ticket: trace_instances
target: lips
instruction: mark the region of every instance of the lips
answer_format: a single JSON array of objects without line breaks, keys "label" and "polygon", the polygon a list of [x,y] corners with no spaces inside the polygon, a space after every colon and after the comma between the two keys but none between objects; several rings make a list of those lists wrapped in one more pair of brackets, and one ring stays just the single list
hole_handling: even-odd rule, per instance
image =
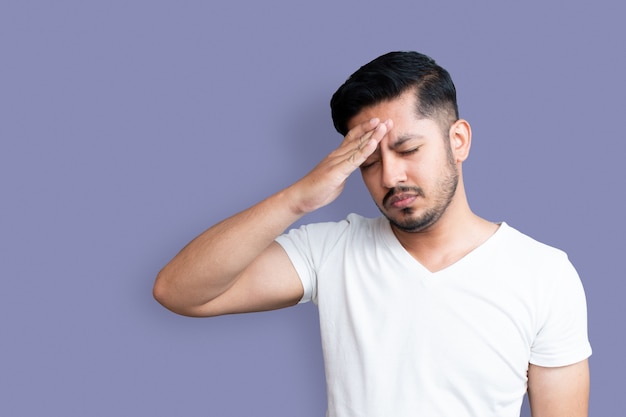
[{"label": "lips", "polygon": [[412,204],[416,199],[418,195],[410,193],[401,193],[399,194],[395,194],[390,197],[387,201],[385,205],[391,206],[395,208],[401,209],[406,207]]},{"label": "lips", "polygon": [[398,186],[390,189],[383,199],[382,203],[383,207],[390,207],[398,209],[402,209],[407,207],[413,203],[418,197],[423,197],[424,195],[423,190],[419,187]]}]

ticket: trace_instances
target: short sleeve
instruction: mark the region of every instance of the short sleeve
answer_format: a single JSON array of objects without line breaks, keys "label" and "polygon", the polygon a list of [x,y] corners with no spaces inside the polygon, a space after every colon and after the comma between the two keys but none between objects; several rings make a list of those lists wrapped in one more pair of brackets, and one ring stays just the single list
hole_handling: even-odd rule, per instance
[{"label": "short sleeve", "polygon": [[293,229],[286,233],[276,238],[276,242],[282,246],[290,259],[301,281],[304,288],[304,294],[299,303],[304,303],[316,299],[316,275],[312,253],[309,243],[308,227],[304,226],[298,229]]},{"label": "short sleeve", "polygon": [[587,328],[587,310],[585,294],[582,284],[577,272],[563,253],[563,260],[556,272],[554,283],[550,290],[551,294],[545,298],[546,305],[542,309],[545,313],[542,318],[534,341],[531,346],[530,363],[538,366],[551,367],[566,366],[588,358],[591,354],[591,347],[588,339]]},{"label": "short sleeve", "polygon": [[299,303],[311,301],[317,304],[318,290],[318,273],[337,247],[345,244],[354,223],[362,221],[360,217],[350,214],[347,219],[337,222],[325,222],[309,224],[292,230],[276,238],[276,242],[281,245],[286,252],[298,274],[304,288],[304,294]]}]

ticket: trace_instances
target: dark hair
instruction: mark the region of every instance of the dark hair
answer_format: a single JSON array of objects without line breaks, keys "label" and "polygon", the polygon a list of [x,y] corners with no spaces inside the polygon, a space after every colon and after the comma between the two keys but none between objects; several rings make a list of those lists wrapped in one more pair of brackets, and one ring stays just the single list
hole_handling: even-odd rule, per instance
[{"label": "dark hair", "polygon": [[350,119],[359,113],[363,108],[396,98],[411,88],[415,88],[417,96],[417,112],[420,116],[432,118],[443,115],[451,123],[459,118],[455,86],[448,72],[440,66],[431,58],[421,53],[411,51],[386,53],[363,66],[350,76],[346,81],[333,95],[330,103],[333,122],[337,131],[345,136],[348,130],[347,126]]}]

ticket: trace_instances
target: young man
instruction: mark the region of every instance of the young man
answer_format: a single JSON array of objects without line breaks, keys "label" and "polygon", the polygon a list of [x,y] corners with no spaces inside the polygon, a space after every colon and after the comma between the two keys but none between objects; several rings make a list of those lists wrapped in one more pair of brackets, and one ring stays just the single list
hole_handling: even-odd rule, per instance
[{"label": "young man", "polygon": [[[356,71],[334,95],[331,102],[334,125],[344,137],[342,144],[301,180],[250,208],[208,229],[190,243],[158,274],[154,289],[155,298],[172,311],[189,316],[208,316],[275,309],[313,300],[319,308],[328,391],[328,417],[403,416],[506,417],[519,416],[523,394],[528,391],[533,417],[587,416],[589,381],[587,358],[592,352],[587,338],[585,297],[579,277],[563,252],[535,241],[503,223],[496,224],[474,215],[467,202],[461,166],[469,154],[472,133],[467,121],[459,119],[454,85],[448,73],[427,56],[414,52],[393,52],[380,57]],[[338,223],[313,224],[282,234],[300,217],[332,202],[341,192],[347,177],[357,168],[383,216],[374,220],[352,215]]]}]

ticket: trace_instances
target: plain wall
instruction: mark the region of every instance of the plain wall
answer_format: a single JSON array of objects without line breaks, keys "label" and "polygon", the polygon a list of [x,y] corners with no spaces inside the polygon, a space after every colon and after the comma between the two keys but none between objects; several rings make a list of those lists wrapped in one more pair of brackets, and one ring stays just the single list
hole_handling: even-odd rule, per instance
[{"label": "plain wall", "polygon": [[[592,358],[591,416],[616,416],[623,412],[626,339],[624,331],[626,279],[621,261],[624,250],[624,128],[626,59],[622,7],[618,1],[574,2],[542,1],[508,2],[421,1],[143,1],[2,1],[0,13],[0,416],[323,416],[326,402],[316,307],[310,304],[275,312],[204,319],[183,318],[164,309],[152,299],[151,290],[156,273],[183,245],[210,225],[293,182],[309,170],[342,139],[332,128],[328,102],[333,91],[358,67],[386,51],[412,49],[429,54],[450,71],[457,86],[461,114],[473,127],[473,149],[463,171],[473,211],[491,220],[504,221],[535,238],[567,251],[587,290]],[[374,217],[377,212],[358,175],[351,178],[343,195],[333,204],[301,221],[342,220],[351,211]]]}]

